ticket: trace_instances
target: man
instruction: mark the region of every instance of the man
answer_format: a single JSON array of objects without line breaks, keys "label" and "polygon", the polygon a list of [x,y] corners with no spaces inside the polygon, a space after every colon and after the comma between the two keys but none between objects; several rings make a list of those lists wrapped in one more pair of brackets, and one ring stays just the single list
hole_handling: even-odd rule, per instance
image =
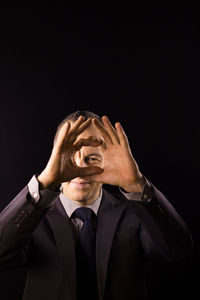
[{"label": "man", "polygon": [[[23,299],[28,300],[37,299],[60,300],[93,299],[110,300],[147,299],[144,264],[146,260],[165,262],[172,262],[181,260],[191,254],[192,240],[184,222],[161,192],[156,189],[141,173],[129,147],[128,139],[120,123],[116,123],[114,128],[106,116],[101,118],[89,111],[78,111],[68,116],[58,127],[51,156],[44,170],[38,175],[34,175],[28,184],[4,210],[0,216],[0,261],[2,267],[13,267],[25,262],[27,269],[27,277]],[[118,186],[120,191],[115,195],[102,188],[103,184]],[[91,218],[87,217],[82,218],[82,212],[89,212]]]}]

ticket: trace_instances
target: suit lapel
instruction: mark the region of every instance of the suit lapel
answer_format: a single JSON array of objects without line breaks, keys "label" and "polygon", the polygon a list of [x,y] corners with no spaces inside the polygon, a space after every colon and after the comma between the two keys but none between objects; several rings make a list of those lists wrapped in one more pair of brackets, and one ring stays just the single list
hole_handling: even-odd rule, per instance
[{"label": "suit lapel", "polygon": [[104,292],[108,265],[109,257],[114,236],[117,227],[122,211],[122,206],[118,204],[120,203],[118,199],[113,197],[109,192],[103,190],[103,194],[101,204],[98,212],[97,219],[96,247],[97,276],[99,293],[100,299],[103,299]]},{"label": "suit lapel", "polygon": [[75,246],[70,221],[60,201],[59,196],[55,202],[55,203],[48,211],[46,215],[50,224],[52,228],[57,247],[59,255],[61,259],[63,267],[65,271],[65,275],[69,284],[73,298],[76,299],[76,265],[75,250]]}]

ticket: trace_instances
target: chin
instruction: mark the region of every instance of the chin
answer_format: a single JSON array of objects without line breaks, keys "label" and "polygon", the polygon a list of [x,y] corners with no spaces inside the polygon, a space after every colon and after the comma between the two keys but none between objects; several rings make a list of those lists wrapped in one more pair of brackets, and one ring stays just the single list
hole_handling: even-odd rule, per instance
[{"label": "chin", "polygon": [[89,193],[85,191],[86,192],[80,191],[73,191],[70,196],[70,192],[69,195],[70,199],[74,200],[75,201],[82,202],[87,201],[87,200],[89,197]]},{"label": "chin", "polygon": [[84,183],[79,183],[77,184],[76,182],[74,183],[71,182],[64,186],[63,187],[63,191],[66,196],[70,199],[81,203],[91,202],[92,200],[96,200],[96,195],[98,195],[100,187],[98,184],[98,186],[90,184]]}]

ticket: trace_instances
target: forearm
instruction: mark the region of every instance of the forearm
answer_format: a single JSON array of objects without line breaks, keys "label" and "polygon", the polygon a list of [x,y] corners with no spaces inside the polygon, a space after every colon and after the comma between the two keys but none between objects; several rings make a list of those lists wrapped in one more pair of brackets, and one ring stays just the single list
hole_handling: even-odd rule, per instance
[{"label": "forearm", "polygon": [[193,251],[193,240],[191,235],[185,222],[175,209],[167,199],[159,190],[152,186],[154,192],[154,196],[148,204],[145,205],[151,215],[155,221],[160,231],[164,241],[166,248],[167,253],[170,260],[180,260],[192,255]]},{"label": "forearm", "polygon": [[181,217],[163,194],[150,183],[148,181],[144,186],[142,193],[123,193],[126,198],[131,201],[137,200],[138,204],[140,204],[137,213],[141,222],[141,240],[147,256],[157,258],[163,260],[177,260],[192,254],[193,248],[193,243],[191,235],[185,223]]},{"label": "forearm", "polygon": [[40,191],[36,192],[31,196],[28,186],[26,186],[8,205],[0,214],[0,259],[1,263],[5,262],[12,259],[19,254],[19,253],[25,246],[29,240],[33,231],[37,226],[45,214],[48,208],[55,200],[57,193],[50,197],[42,195]]},{"label": "forearm", "polygon": [[28,199],[28,189],[26,186],[9,204],[1,213],[0,216],[0,261],[4,262],[11,259],[21,251],[26,244],[32,232],[43,215],[44,215],[45,211],[40,210],[36,209],[33,205]]}]

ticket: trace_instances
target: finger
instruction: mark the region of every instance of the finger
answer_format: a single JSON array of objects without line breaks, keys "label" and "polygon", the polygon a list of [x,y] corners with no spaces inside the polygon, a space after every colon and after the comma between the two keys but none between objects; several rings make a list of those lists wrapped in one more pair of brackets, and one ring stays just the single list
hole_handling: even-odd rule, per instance
[{"label": "finger", "polygon": [[105,141],[105,142],[107,145],[111,145],[112,144],[112,140],[108,132],[103,125],[104,124],[101,124],[99,120],[95,118],[94,120],[93,118],[93,123],[95,126],[99,131],[103,137]]},{"label": "finger", "polygon": [[95,175],[99,174],[103,172],[103,169],[99,167],[95,166],[93,167],[88,167],[78,168],[78,176],[76,177],[82,177]]},{"label": "finger", "polygon": [[103,168],[101,172],[97,174],[86,175],[84,176],[83,174],[82,178],[87,181],[92,182],[103,183],[103,175],[102,177]]},{"label": "finger", "polygon": [[79,122],[73,125],[73,127],[70,131],[70,138],[71,136],[73,140],[76,140],[77,136],[82,132],[88,127],[91,125],[91,118],[88,118],[86,121],[81,123],[82,122]]},{"label": "finger", "polygon": [[93,119],[89,118],[84,122],[77,128],[76,133],[78,135],[84,131],[85,129],[91,125],[92,120]]},{"label": "finger", "polygon": [[117,122],[115,125],[115,127],[117,131],[119,137],[120,143],[120,144],[124,146],[128,146],[129,142],[128,144],[128,139],[125,133],[121,124],[119,123],[121,122]]},{"label": "finger", "polygon": [[61,128],[58,134],[58,136],[56,142],[56,147],[60,148],[63,144],[69,131],[71,126],[70,122],[66,122]]},{"label": "finger", "polygon": [[120,142],[117,131],[115,129],[112,125],[107,116],[103,116],[102,119],[103,123],[109,134],[112,140],[112,141],[114,144],[118,143],[119,144]]},{"label": "finger", "polygon": [[81,137],[78,141],[74,142],[73,146],[74,146],[77,151],[82,147],[84,146],[88,146],[97,147],[101,145],[102,143],[103,145],[103,143],[102,139],[96,139],[98,138],[94,136],[90,136],[90,137],[86,139],[82,138]]},{"label": "finger", "polygon": [[71,135],[78,130],[76,129],[80,127],[79,126],[84,122],[84,117],[83,116],[79,116],[79,118],[74,122],[76,123],[73,123],[71,127],[70,134]]}]

